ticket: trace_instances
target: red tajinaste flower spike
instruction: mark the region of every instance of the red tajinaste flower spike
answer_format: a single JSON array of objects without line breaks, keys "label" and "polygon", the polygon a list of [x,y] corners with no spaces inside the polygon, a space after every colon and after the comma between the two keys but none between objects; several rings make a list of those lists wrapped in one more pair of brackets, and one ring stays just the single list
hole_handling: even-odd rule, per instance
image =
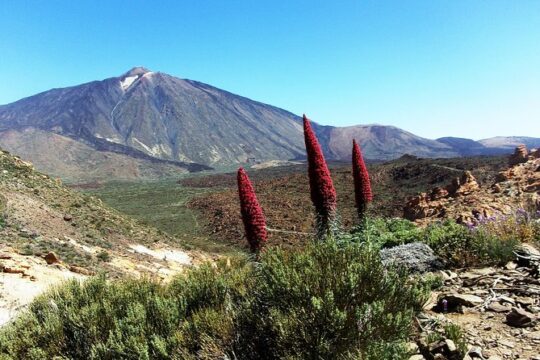
[{"label": "red tajinaste flower spike", "polygon": [[267,234],[265,217],[257,199],[256,195],[251,182],[247,174],[243,168],[239,168],[237,175],[238,188],[241,212],[245,230],[245,234],[252,252],[259,253],[263,248],[267,240]]},{"label": "red tajinaste flower spike", "polygon": [[318,231],[320,235],[331,231],[330,227],[335,219],[337,206],[336,193],[328,168],[319,143],[308,119],[304,114],[303,119],[304,133],[308,164],[308,169],[311,197],[318,216]]},{"label": "red tajinaste flower spike", "polygon": [[368,203],[372,201],[373,197],[368,170],[366,166],[359,146],[353,138],[352,161],[352,169],[354,181],[355,198],[357,210],[360,217],[362,220],[364,218]]}]

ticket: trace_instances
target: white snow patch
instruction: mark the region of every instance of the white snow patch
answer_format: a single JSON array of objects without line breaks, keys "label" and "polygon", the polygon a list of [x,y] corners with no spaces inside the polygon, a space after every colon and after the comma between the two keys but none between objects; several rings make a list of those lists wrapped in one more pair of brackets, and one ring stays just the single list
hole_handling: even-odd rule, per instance
[{"label": "white snow patch", "polygon": [[172,153],[171,149],[167,145],[161,144],[159,146],[160,150],[161,148],[161,153],[163,153],[170,156]]},{"label": "white snow patch", "polygon": [[144,74],[141,76],[149,79],[151,79],[154,74],[154,72],[148,72]]},{"label": "white snow patch", "polygon": [[214,163],[220,161],[222,157],[219,152],[216,148],[212,148],[211,150],[210,148],[210,154],[211,162]]},{"label": "white snow patch", "polygon": [[121,87],[124,91],[128,89],[138,78],[140,76],[136,75],[134,76],[129,76],[120,81],[120,85]]},{"label": "white snow patch", "polygon": [[152,250],[143,245],[137,244],[133,245],[128,245],[134,252],[151,256],[155,258],[168,261],[172,261],[184,265],[191,265],[191,258],[186,252],[178,250],[174,250],[162,249]]}]

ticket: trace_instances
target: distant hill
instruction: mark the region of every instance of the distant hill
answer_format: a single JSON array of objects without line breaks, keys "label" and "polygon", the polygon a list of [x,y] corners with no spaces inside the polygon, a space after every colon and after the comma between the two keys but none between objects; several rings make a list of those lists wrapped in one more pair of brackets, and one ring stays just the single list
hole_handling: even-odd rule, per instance
[{"label": "distant hill", "polygon": [[540,138],[520,136],[511,136],[507,137],[501,136],[495,137],[481,140],[478,142],[485,146],[490,148],[509,149],[513,150],[517,146],[521,144],[525,144],[529,148],[536,148],[540,147]]},{"label": "distant hill", "polygon": [[42,171],[53,176],[62,178],[68,183],[85,183],[99,181],[104,179],[129,180],[144,178],[155,178],[176,176],[186,173],[192,169],[206,168],[195,164],[186,165],[147,156],[134,156],[127,153],[108,151],[99,151],[90,144],[62,135],[34,128],[25,128],[20,130],[8,130],[0,132],[0,142],[2,146],[25,159],[29,159]]},{"label": "distant hill", "polygon": [[[53,89],[0,107],[0,146],[20,155],[34,163],[38,169],[75,182],[97,179],[123,179],[154,178],[242,163],[260,163],[273,160],[305,159],[301,118],[285,110],[242,97],[206,84],[136,67],[119,76],[67,88]],[[394,159],[406,154],[422,157],[447,157],[511,151],[508,141],[501,146],[464,139],[460,141],[444,138],[437,140],[426,139],[392,126],[366,125],[343,127],[324,126],[314,123],[314,127],[327,157],[334,160],[349,160],[352,139],[356,138],[361,143],[366,158],[381,160]],[[493,152],[485,148],[497,148]]]},{"label": "distant hill", "polygon": [[506,149],[493,148],[489,148],[485,146],[480,142],[465,138],[451,137],[444,137],[437,139],[437,142],[445,144],[449,146],[459,153],[460,156],[485,155],[492,155],[499,154],[507,152]]},{"label": "distant hill", "polygon": [[385,160],[398,158],[405,154],[414,155],[420,157],[451,157],[460,155],[449,145],[432,140],[423,138],[393,126],[371,125],[356,125],[358,126],[340,127],[331,127],[326,131],[329,133],[325,139],[329,158],[339,160],[348,160],[351,156],[352,142],[353,138],[359,139],[364,153],[367,158],[374,160]]}]

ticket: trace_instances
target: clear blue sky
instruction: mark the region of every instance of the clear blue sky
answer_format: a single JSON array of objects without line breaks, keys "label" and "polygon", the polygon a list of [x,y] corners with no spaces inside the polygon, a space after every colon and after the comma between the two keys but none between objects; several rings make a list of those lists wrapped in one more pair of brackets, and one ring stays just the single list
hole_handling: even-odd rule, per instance
[{"label": "clear blue sky", "polygon": [[45,1],[3,0],[0,6],[0,105],[55,87],[62,87],[119,75],[137,64],[177,76],[201,81],[247,97],[284,108],[298,114],[305,113],[319,123],[337,125],[377,123],[394,125],[426,137],[434,138],[446,135],[468,137],[476,139],[498,135],[519,135],[540,136],[540,0],[476,0],[374,1],[352,0],[329,1],[181,0],[173,1],[151,0],[51,0]]}]

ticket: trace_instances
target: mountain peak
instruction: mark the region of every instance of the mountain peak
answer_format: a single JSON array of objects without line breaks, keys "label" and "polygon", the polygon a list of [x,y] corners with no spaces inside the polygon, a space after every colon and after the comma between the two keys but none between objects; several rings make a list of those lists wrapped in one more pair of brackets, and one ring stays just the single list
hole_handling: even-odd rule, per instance
[{"label": "mountain peak", "polygon": [[138,67],[134,67],[124,74],[123,73],[122,77],[126,77],[137,76],[145,74],[151,71],[146,68],[141,66],[136,66]]},{"label": "mountain peak", "polygon": [[123,90],[126,91],[139,79],[147,74],[153,73],[149,70],[143,67],[134,67],[126,73],[121,76],[120,79],[120,85]]}]

